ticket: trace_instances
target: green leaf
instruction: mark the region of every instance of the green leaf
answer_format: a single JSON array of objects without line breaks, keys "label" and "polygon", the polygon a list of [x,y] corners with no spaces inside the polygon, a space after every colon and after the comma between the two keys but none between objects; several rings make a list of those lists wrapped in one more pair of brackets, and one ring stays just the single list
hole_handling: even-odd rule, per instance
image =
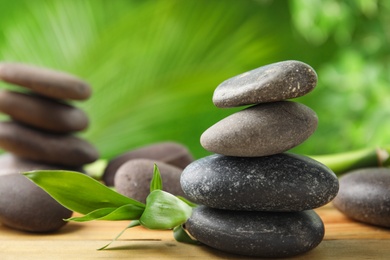
[{"label": "green leaf", "polygon": [[150,184],[150,192],[153,192],[155,190],[162,190],[163,185],[162,184],[162,180],[160,172],[158,166],[155,164],[154,163],[153,177]]},{"label": "green leaf", "polygon": [[192,212],[192,208],[184,202],[175,196],[171,194],[161,190],[155,190],[150,193],[146,200],[146,206],[145,210],[140,219],[141,225],[147,228],[152,229],[171,229],[186,222],[187,219],[191,216]]},{"label": "green leaf", "polygon": [[86,215],[82,217],[75,217],[67,219],[67,221],[71,221],[82,222],[94,220],[134,220],[139,219],[143,212],[145,210],[141,208],[140,207],[129,204],[125,205],[118,208],[103,208],[93,211]]},{"label": "green leaf", "polygon": [[112,190],[99,182],[84,174],[76,172],[57,170],[41,170],[37,171],[30,171],[23,174],[39,186],[62,205],[69,209],[83,214],[87,214],[93,211],[105,208],[117,208],[128,204],[133,205],[135,210],[143,210],[146,206],[142,203],[122,195]]},{"label": "green leaf", "polygon": [[183,227],[183,225],[178,225],[180,226],[175,227],[173,231],[174,237],[176,241],[189,244],[200,244],[200,242],[196,240],[191,238],[190,236]]},{"label": "green leaf", "polygon": [[110,242],[106,245],[98,249],[99,250],[103,250],[105,249],[115,241],[128,229],[132,227],[139,226],[140,224],[141,223],[137,220],[133,221],[131,221],[129,225],[123,230]]},{"label": "green leaf", "polygon": [[188,205],[193,208],[198,206],[198,205],[181,196],[175,196],[184,202]]}]

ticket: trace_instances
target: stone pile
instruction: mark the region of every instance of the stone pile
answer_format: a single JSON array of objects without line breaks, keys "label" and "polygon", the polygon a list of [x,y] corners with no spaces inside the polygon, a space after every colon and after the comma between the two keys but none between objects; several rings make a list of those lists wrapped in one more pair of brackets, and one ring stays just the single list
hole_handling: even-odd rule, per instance
[{"label": "stone pile", "polygon": [[285,100],[302,96],[310,92],[316,86],[317,76],[314,70],[308,65],[298,61],[284,61],[259,68],[234,77],[220,84],[214,92],[213,101],[217,107],[236,107],[246,105],[253,105],[223,119],[205,131],[201,137],[201,145],[207,150],[216,154],[197,160],[186,167],[181,176],[181,185],[186,197],[202,206],[195,208],[193,214],[186,224],[188,231],[202,243],[226,252],[261,257],[288,257],[306,252],[314,248],[322,241],[324,234],[324,226],[322,221],[312,209],[319,207],[329,202],[336,196],[339,187],[336,175],[324,165],[307,157],[285,152],[306,140],[316,129],[318,120],[314,111],[302,104]]},{"label": "stone pile", "polygon": [[29,170],[48,169],[62,169],[81,171],[84,164],[90,163],[98,159],[98,152],[90,143],[74,135],[75,132],[86,129],[89,121],[87,115],[80,109],[69,103],[70,100],[84,100],[90,97],[91,89],[87,83],[71,75],[61,72],[18,63],[0,63],[0,80],[25,88],[24,92],[13,90],[1,90],[0,95],[0,112],[10,116],[11,120],[0,122],[0,147],[9,152],[0,156],[1,177],[0,194],[0,221],[4,224],[18,229],[36,232],[45,232],[57,229],[65,224],[63,220],[71,215],[70,211],[63,208],[48,195],[18,173]]}]

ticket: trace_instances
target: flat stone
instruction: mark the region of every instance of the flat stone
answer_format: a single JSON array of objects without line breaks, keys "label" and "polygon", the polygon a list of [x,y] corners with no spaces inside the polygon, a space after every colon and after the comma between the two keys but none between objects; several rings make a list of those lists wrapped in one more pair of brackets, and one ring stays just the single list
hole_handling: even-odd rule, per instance
[{"label": "flat stone", "polygon": [[193,209],[193,214],[185,225],[190,234],[202,243],[225,252],[243,255],[261,257],[288,257],[304,253],[309,251],[316,247],[322,241],[324,234],[324,226],[322,221],[314,211],[292,212],[288,213],[231,211],[214,209],[202,206]]},{"label": "flat stone", "polygon": [[287,101],[261,104],[244,109],[225,118],[213,125],[202,134],[200,140],[202,146],[207,150],[212,152],[231,156],[254,157],[265,156],[284,152],[300,144],[313,134],[316,129],[318,123],[318,119],[316,113],[305,105],[299,103]]},{"label": "flat stone", "polygon": [[84,81],[72,75],[63,72],[45,68],[19,63],[4,63],[0,63],[0,80],[27,88],[36,93],[49,97],[58,99],[84,100],[90,97],[91,93],[91,87]]},{"label": "flat stone", "polygon": [[302,96],[308,93],[314,89],[317,83],[317,75],[313,68],[303,62],[291,60],[266,65],[242,74],[238,75],[223,82],[215,89],[213,97],[213,103],[218,107],[235,107],[239,106],[286,100]]},{"label": "flat stone", "polygon": [[386,168],[364,168],[347,173],[340,178],[340,189],[339,193],[333,202],[334,206],[348,217],[361,222],[374,225],[390,228],[390,169]]},{"label": "flat stone", "polygon": [[150,185],[153,175],[154,163],[158,166],[161,176],[163,184],[163,190],[175,195],[185,196],[180,185],[180,176],[182,172],[182,169],[176,167],[159,161],[147,159],[133,159],[123,164],[118,170],[115,176],[114,182],[114,186],[117,191],[118,192],[126,196],[139,201],[145,203],[146,199],[150,192]]},{"label": "flat stone", "polygon": [[45,132],[41,132],[15,122],[0,122],[0,147],[22,158],[50,164],[62,165],[66,166],[77,167],[90,163],[98,159],[99,155],[96,149],[88,142],[75,136],[69,135],[52,134]]},{"label": "flat stone", "polygon": [[23,159],[9,153],[5,153],[0,156],[0,176],[2,175],[22,173],[24,172],[36,170],[67,170],[80,172],[84,172],[83,168],[77,167],[69,167],[57,165],[40,163],[38,162]]},{"label": "flat stone", "polygon": [[194,160],[192,155],[188,149],[183,145],[176,142],[169,141],[165,142],[156,143],[152,144],[128,151],[110,160],[107,166],[104,171],[103,180],[107,186],[114,186],[114,181],[115,175],[120,166],[126,162],[133,159],[150,159],[155,160],[178,167],[179,168],[183,169]]},{"label": "flat stone", "polygon": [[65,208],[48,195],[48,194],[24,176],[20,174],[9,174],[0,176],[0,222],[5,225],[12,228],[24,231],[35,232],[52,232],[58,230],[67,223],[63,219],[70,218],[73,212]]},{"label": "flat stone", "polygon": [[337,177],[331,170],[324,165],[308,157],[287,153],[269,156],[249,158],[214,155],[202,158],[192,163],[184,169],[180,180],[182,188],[188,199],[196,203],[214,208],[234,210],[287,212],[292,211],[299,211],[316,208],[326,204],[332,200],[337,194],[339,186]]},{"label": "flat stone", "polygon": [[7,114],[13,119],[31,126],[45,130],[58,133],[67,133],[86,129],[89,121],[87,115],[82,110],[70,105],[50,99],[35,95],[32,95],[9,91],[0,91],[0,112]]}]

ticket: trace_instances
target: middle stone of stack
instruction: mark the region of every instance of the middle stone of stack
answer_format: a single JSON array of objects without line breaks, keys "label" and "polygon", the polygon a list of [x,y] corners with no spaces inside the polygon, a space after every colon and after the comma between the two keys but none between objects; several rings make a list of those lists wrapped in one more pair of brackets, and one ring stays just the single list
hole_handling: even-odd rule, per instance
[{"label": "middle stone of stack", "polygon": [[316,72],[309,66],[299,61],[286,61],[265,66],[237,76],[224,82],[215,90],[213,100],[215,105],[221,107],[232,107],[244,105],[254,105],[231,115],[223,119],[205,131],[201,137],[201,144],[205,149],[218,154],[199,159],[188,166],[182,174],[181,181],[182,189],[190,200],[206,206],[198,207],[186,225],[190,233],[203,243],[227,252],[265,257],[282,257],[294,255],[308,251],[320,243],[324,234],[324,228],[321,220],[312,209],[322,206],[332,200],[338,192],[338,180],[334,173],[325,166],[307,157],[284,152],[304,142],[315,131],[318,121],[316,113],[305,105],[285,100],[307,94],[315,87],[317,80]]}]

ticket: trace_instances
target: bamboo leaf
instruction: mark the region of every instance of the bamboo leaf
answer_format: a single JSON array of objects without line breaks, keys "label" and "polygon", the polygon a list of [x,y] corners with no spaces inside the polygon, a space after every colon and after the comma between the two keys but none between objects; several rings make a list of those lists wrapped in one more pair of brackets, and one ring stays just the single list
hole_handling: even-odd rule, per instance
[{"label": "bamboo leaf", "polygon": [[157,165],[155,164],[154,163],[153,177],[150,184],[150,192],[151,192],[155,190],[162,190],[163,186],[160,172]]},{"label": "bamboo leaf", "polygon": [[115,241],[128,229],[132,227],[139,226],[140,224],[141,223],[137,220],[133,221],[131,221],[129,225],[123,230],[110,242],[104,246],[98,249],[99,250],[103,250],[105,249]]},{"label": "bamboo leaf", "polygon": [[139,219],[142,214],[144,210],[144,209],[134,205],[128,204],[129,205],[125,205],[118,208],[103,208],[95,210],[84,216],[80,217],[75,217],[67,219],[67,221],[71,221],[82,222],[96,220],[134,220]]},{"label": "bamboo leaf", "polygon": [[189,244],[194,244],[199,245],[200,243],[200,242],[192,238],[191,237],[184,228],[183,225],[178,225],[180,226],[175,227],[173,231],[174,237],[176,241]]},{"label": "bamboo leaf", "polygon": [[134,209],[143,210],[145,205],[142,203],[122,195],[114,191],[88,176],[82,173],[76,172],[57,170],[42,170],[38,171],[30,171],[23,174],[44,190],[61,204],[69,209],[83,214],[87,214],[96,210],[104,208],[117,208],[129,204],[134,206]]}]

